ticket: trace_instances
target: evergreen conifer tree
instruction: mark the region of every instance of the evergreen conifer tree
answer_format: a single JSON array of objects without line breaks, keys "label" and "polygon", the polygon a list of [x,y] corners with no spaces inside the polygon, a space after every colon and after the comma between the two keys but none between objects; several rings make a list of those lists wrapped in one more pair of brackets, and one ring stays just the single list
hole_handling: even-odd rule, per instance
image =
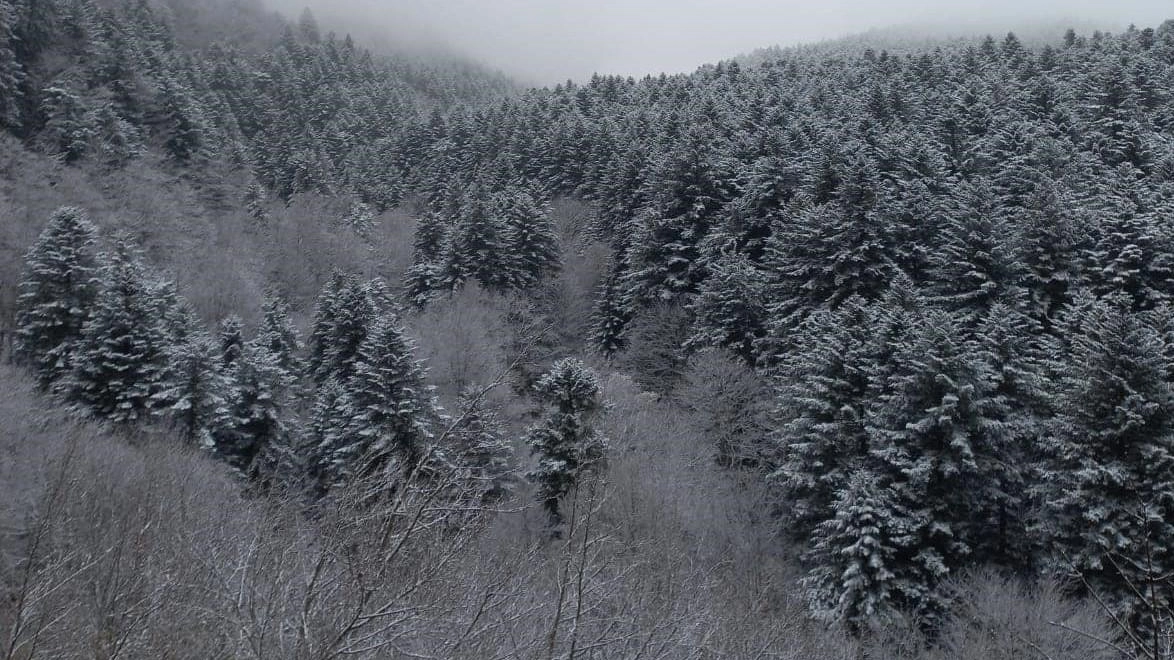
[{"label": "evergreen conifer tree", "polygon": [[593,426],[594,419],[605,409],[596,375],[579,360],[567,358],[557,362],[536,384],[535,390],[540,400],[551,407],[544,420],[529,429],[526,440],[533,452],[539,455],[538,467],[526,475],[538,485],[538,496],[551,520],[552,527],[557,527],[561,522],[560,499],[574,487],[585,473],[598,470],[606,449],[606,441]]},{"label": "evergreen conifer tree", "polygon": [[980,322],[992,305],[998,302],[1015,307],[1023,306],[1023,296],[1019,284],[1023,278],[1023,270],[1009,243],[1009,229],[998,215],[993,196],[989,190],[981,187],[965,187],[956,193],[957,205],[950,213],[942,233],[942,244],[931,263],[936,283],[935,302],[957,313],[971,327]]},{"label": "evergreen conifer tree", "polygon": [[815,528],[809,549],[803,557],[813,567],[803,579],[811,612],[816,618],[829,622],[842,622],[851,630],[858,633],[880,628],[896,611],[902,595],[898,576],[892,565],[898,561],[895,539],[904,533],[894,516],[896,508],[890,495],[866,469],[850,472],[832,504],[834,516],[822,522]]},{"label": "evergreen conifer tree", "polygon": [[489,194],[481,184],[472,187],[462,199],[458,216],[452,226],[452,235],[445,272],[446,288],[454,290],[460,288],[466,281],[475,280],[488,290],[499,291],[509,288],[509,270],[507,266],[507,253],[508,247],[506,226],[489,198]]},{"label": "evergreen conifer tree", "polygon": [[25,258],[25,272],[20,283],[16,309],[16,324],[14,354],[17,360],[32,365],[42,388],[71,372],[74,354],[84,326],[93,311],[99,288],[100,263],[95,251],[96,230],[79,209],[66,207],[56,211]]},{"label": "evergreen conifer tree", "polygon": [[16,10],[8,0],[0,0],[0,126],[9,130],[19,129],[22,125],[21,110],[21,103],[23,95],[23,86],[26,77],[24,69],[17,57],[14,49],[16,38],[13,29],[17,17]]},{"label": "evergreen conifer tree", "polygon": [[151,297],[152,289],[137,251],[127,238],[119,238],[103,275],[101,287],[92,314],[85,324],[67,388],[70,397],[82,411],[116,423],[130,423],[143,420],[151,410],[158,389],[166,345],[166,336],[157,313],[158,306]]},{"label": "evergreen conifer tree", "polygon": [[345,478],[348,467],[349,449],[359,443],[360,439],[355,434],[354,422],[358,417],[354,402],[343,385],[331,377],[318,387],[309,416],[303,448],[308,475],[319,493],[324,494]]},{"label": "evergreen conifer tree", "polygon": [[413,262],[405,276],[405,292],[409,301],[418,308],[424,308],[435,292],[445,287],[445,268],[452,228],[439,212],[430,211],[423,214],[418,221],[413,244]]},{"label": "evergreen conifer tree", "polygon": [[276,359],[278,366],[286,373],[286,378],[292,381],[299,379],[305,368],[300,355],[303,348],[289,314],[288,306],[285,300],[272,291],[266,294],[262,304],[262,319],[253,343],[268,350]]},{"label": "evergreen conifer tree", "polygon": [[947,613],[948,600],[942,589],[943,581],[953,573],[987,557],[976,557],[976,549],[991,543],[990,536],[1022,529],[1022,520],[1015,526],[998,526],[1007,510],[1000,505],[1011,496],[1001,490],[1010,483],[1007,447],[1012,446],[1006,401],[996,390],[996,374],[962,333],[960,321],[944,311],[928,310],[898,345],[893,358],[894,369],[876,384],[876,403],[867,420],[871,457],[881,483],[891,489],[899,514],[894,523],[902,530],[900,551],[893,567],[905,600],[903,606],[918,614],[931,628]]},{"label": "evergreen conifer tree", "polygon": [[153,396],[157,414],[166,415],[186,443],[208,449],[213,449],[216,435],[223,434],[232,422],[229,402],[235,399],[232,381],[224,371],[221,353],[216,341],[205,332],[191,334],[180,342],[170,344],[165,351],[165,361],[160,376],[160,388]]},{"label": "evergreen conifer tree", "polygon": [[612,357],[626,346],[625,333],[632,316],[632,312],[622,280],[622,267],[613,261],[598,288],[596,296],[595,307],[592,314],[589,341],[591,346],[602,355]]},{"label": "evergreen conifer tree", "polygon": [[710,276],[702,284],[690,307],[694,315],[693,333],[688,343],[689,347],[712,346],[730,349],[750,365],[757,363],[756,347],[764,332],[763,327],[766,321],[767,295],[763,273],[742,253],[734,253],[723,257],[711,266]]},{"label": "evergreen conifer tree", "polygon": [[549,209],[525,189],[508,189],[495,198],[495,212],[501,217],[504,227],[506,248],[511,259],[509,279],[511,288],[525,289],[535,285],[548,275],[557,271],[561,265],[558,237],[552,224]]},{"label": "evergreen conifer tree", "polygon": [[354,373],[359,348],[368,336],[371,324],[389,305],[389,295],[381,281],[375,280],[365,283],[355,276],[336,272],[319,296],[315,312],[315,319],[310,341],[310,369],[315,382],[321,383],[332,377],[336,378],[345,384]]},{"label": "evergreen conifer tree", "polygon": [[406,474],[416,469],[428,456],[439,411],[429,387],[425,384],[423,368],[414,355],[414,345],[407,337],[394,314],[385,313],[376,319],[357,351],[353,378],[347,386],[355,408],[354,429],[354,443],[336,449],[334,461],[348,475],[366,476],[383,472],[390,481],[404,477],[387,471],[402,468]]},{"label": "evergreen conifer tree", "polygon": [[1153,616],[1161,620],[1174,606],[1174,592],[1167,577],[1174,568],[1174,400],[1163,339],[1145,314],[1131,313],[1132,300],[1121,296],[1095,304],[1085,315],[1082,332],[1076,336],[1068,364],[1072,365],[1060,384],[1057,415],[1052,430],[1055,469],[1049,473],[1050,507],[1058,522],[1055,538],[1059,571],[1074,574],[1147,641],[1165,633],[1149,624]]},{"label": "evergreen conifer tree", "polygon": [[785,357],[778,366],[779,386],[774,417],[776,426],[771,435],[777,468],[771,478],[779,485],[790,506],[788,514],[792,531],[801,537],[811,533],[815,526],[834,517],[834,499],[847,485],[848,477],[868,456],[871,445],[866,426],[867,415],[872,405],[873,334],[877,316],[858,299],[851,299],[837,311],[824,311],[811,316],[801,327],[800,348]]},{"label": "evergreen conifer tree", "polygon": [[288,425],[284,413],[285,404],[282,393],[287,390],[290,384],[275,355],[265,348],[251,343],[243,344],[240,356],[230,368],[232,398],[228,402],[231,418],[227,427],[214,435],[214,453],[227,462],[241,474],[250,478],[259,476],[261,466],[257,460],[270,444],[287,442]]}]

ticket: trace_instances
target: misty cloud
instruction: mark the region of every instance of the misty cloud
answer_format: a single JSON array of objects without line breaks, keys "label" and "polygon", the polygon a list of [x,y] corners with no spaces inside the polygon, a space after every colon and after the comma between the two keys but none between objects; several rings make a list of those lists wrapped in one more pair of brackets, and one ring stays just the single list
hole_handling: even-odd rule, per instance
[{"label": "misty cloud", "polygon": [[976,30],[997,32],[1033,21],[1096,21],[1116,30],[1130,23],[1155,26],[1174,13],[1168,0],[991,0],[958,6],[934,0],[892,0],[886,3],[861,0],[826,0],[803,2],[789,0],[453,0],[270,0],[274,6],[292,17],[308,4],[324,23],[387,34],[390,40],[410,47],[437,46],[454,50],[533,82],[552,83],[570,78],[582,79],[595,72],[637,75],[648,73],[691,71],[700,65],[767,46],[805,43],[897,24],[925,24],[960,34],[970,26]]}]

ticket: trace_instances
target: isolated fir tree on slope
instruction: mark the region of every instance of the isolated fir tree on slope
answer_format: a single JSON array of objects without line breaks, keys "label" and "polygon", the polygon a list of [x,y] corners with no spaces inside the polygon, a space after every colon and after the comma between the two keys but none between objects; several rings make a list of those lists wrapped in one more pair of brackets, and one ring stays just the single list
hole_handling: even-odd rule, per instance
[{"label": "isolated fir tree on slope", "polygon": [[589,343],[596,351],[607,357],[613,356],[623,349],[627,343],[625,335],[632,315],[632,306],[623,282],[624,267],[622,260],[614,260],[608,264],[606,273],[597,288],[595,303],[590,320]]},{"label": "isolated fir tree on slope", "polygon": [[26,256],[26,271],[20,284],[17,303],[14,353],[17,359],[32,366],[43,388],[69,372],[84,325],[92,312],[99,289],[100,264],[95,250],[96,230],[79,209],[66,207],[55,212],[41,235]]},{"label": "isolated fir tree on slope", "polygon": [[245,347],[243,321],[237,314],[230,314],[219,321],[217,332],[217,338],[224,366],[228,368],[234,367],[240,360]]},{"label": "isolated fir tree on slope", "polygon": [[542,422],[530,428],[527,434],[527,441],[533,452],[539,455],[539,465],[526,476],[538,484],[538,496],[551,519],[552,526],[557,526],[562,520],[559,501],[576,485],[583,474],[599,468],[606,448],[606,441],[595,429],[592,422],[603,410],[604,405],[596,375],[579,360],[567,358],[555,363],[534,387],[539,399],[553,407]]}]

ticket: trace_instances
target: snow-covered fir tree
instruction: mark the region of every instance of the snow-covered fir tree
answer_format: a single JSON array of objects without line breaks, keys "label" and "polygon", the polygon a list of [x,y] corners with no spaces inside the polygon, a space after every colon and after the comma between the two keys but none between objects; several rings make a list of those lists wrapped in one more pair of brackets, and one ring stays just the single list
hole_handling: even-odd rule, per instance
[{"label": "snow-covered fir tree", "polygon": [[[352,442],[336,448],[332,462],[346,475],[364,477],[382,473],[392,485],[413,471],[435,451],[433,444],[436,425],[440,413],[430,388],[424,381],[424,369],[414,355],[414,344],[405,334],[397,316],[388,311],[375,320],[355,356],[354,374],[347,387],[354,409]],[[403,470],[399,475],[388,470]]]},{"label": "snow-covered fir tree", "polygon": [[606,450],[606,440],[594,427],[595,419],[605,408],[596,374],[577,359],[567,358],[555,363],[551,368],[535,385],[535,392],[539,400],[549,407],[546,417],[528,430],[526,438],[531,449],[539,458],[538,466],[526,476],[538,485],[538,497],[550,517],[552,526],[557,527],[562,521],[560,501],[580,480],[585,474],[600,469]]},{"label": "snow-covered fir tree", "polygon": [[1147,642],[1170,631],[1153,627],[1153,620],[1163,620],[1174,604],[1174,586],[1168,577],[1174,568],[1174,476],[1174,399],[1164,341],[1148,315],[1130,312],[1135,300],[1124,295],[1099,303],[1087,310],[1082,331],[1074,340],[1067,371],[1059,384],[1058,411],[1051,429],[1050,446],[1056,461],[1047,476],[1049,504],[1057,523],[1054,539],[1056,567],[1061,574],[1079,577],[1079,582],[1107,603],[1114,614],[1125,619]]},{"label": "snow-covered fir tree", "polygon": [[166,336],[157,313],[157,304],[151,297],[152,287],[138,251],[127,237],[118,239],[102,276],[101,287],[92,313],[84,326],[71,373],[67,379],[67,393],[80,411],[117,423],[129,423],[143,421],[152,410],[155,394],[159,391],[161,374],[166,348]]},{"label": "snow-covered fir tree", "polygon": [[225,371],[221,350],[216,340],[203,331],[190,335],[180,342],[167,345],[158,391],[153,395],[156,414],[165,416],[186,443],[212,450],[217,435],[224,435],[233,423],[230,403],[236,399],[233,381]]},{"label": "snow-covered fir tree", "polygon": [[803,557],[813,567],[802,580],[811,611],[816,618],[831,623],[842,623],[855,632],[865,632],[882,627],[896,613],[904,595],[894,564],[898,562],[898,538],[905,534],[897,515],[899,511],[891,495],[867,469],[850,471],[832,503],[834,516],[820,523],[814,530],[810,548]]},{"label": "snow-covered fir tree", "polygon": [[79,208],[65,207],[54,212],[48,224],[25,257],[25,271],[20,283],[16,309],[16,326],[13,349],[15,357],[33,368],[42,387],[46,387],[71,371],[83,328],[93,311],[99,288],[100,261],[96,251],[96,230]]}]

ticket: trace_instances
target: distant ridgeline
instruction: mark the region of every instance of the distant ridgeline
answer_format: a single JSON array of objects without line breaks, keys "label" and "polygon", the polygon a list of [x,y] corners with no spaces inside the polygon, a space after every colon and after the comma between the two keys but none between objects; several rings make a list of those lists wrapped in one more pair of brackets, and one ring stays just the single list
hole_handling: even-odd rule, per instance
[{"label": "distant ridgeline", "polygon": [[[220,166],[252,173],[252,193],[350,195],[383,210],[413,195],[422,208],[407,296],[419,306],[474,279],[489,290],[532,288],[559,268],[559,247],[545,202],[560,195],[585,199],[596,209],[588,232],[611,251],[591,324],[594,349],[621,358],[636,338],[667,336],[666,365],[706,348],[724,348],[777,383],[772,430],[744,461],[779,487],[790,532],[803,543],[812,612],[862,629],[894,611],[912,612],[931,625],[950,608],[947,578],[983,564],[1030,576],[1045,570],[1079,576],[1086,592],[1105,597],[1141,638],[1169,633],[1147,628],[1147,611],[1168,628],[1174,605],[1174,313],[1174,23],[1116,34],[1066,35],[1055,44],[1030,49],[1013,35],[895,55],[850,43],[744,66],[730,61],[687,75],[629,78],[595,76],[588,82],[520,93],[504,80],[460,63],[413,64],[375,57],[345,40],[320,35],[312,16],[236,47],[176,37],[182,22],[145,0],[107,6],[94,0],[0,0],[0,122],[7,131],[71,164],[117,168],[149,151],[184,173]],[[342,385],[369,372],[371,398],[387,393],[380,360],[404,343],[390,312],[369,344],[347,338],[335,312],[396,308],[404,293],[338,276],[320,296],[315,341],[323,416],[345,398]],[[128,246],[108,273],[95,309],[121,324],[117,274],[137,282],[138,260]],[[50,380],[57,379],[59,338],[47,335],[25,317],[26,346]],[[71,395],[98,411],[131,409],[98,396],[104,374],[73,368]],[[242,414],[219,443],[245,464],[259,455],[253,421]],[[72,242],[45,240],[47,271]],[[381,413],[396,402],[379,400],[361,409]],[[404,366],[406,392],[421,376]],[[335,359],[346,378],[320,370]],[[246,358],[276,373],[277,360]],[[98,337],[81,347],[102,358]],[[405,424],[401,436],[415,442],[418,427]],[[215,353],[188,354],[193,365]]]}]

